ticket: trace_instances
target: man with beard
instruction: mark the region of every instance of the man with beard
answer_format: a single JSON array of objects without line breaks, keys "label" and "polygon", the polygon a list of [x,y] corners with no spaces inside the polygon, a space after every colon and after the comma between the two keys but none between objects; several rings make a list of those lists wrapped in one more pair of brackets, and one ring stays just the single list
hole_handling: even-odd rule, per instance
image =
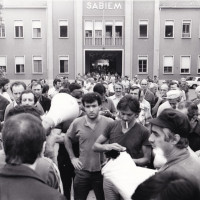
[{"label": "man with beard", "polygon": [[188,117],[184,114],[179,111],[169,108],[163,111],[157,118],[150,120],[151,126],[151,134],[149,138],[149,141],[154,149],[158,150],[159,149],[163,154],[167,161],[159,170],[159,172],[170,172],[179,173],[181,177],[186,178],[192,182],[197,181],[198,186],[200,189],[200,176],[197,174],[200,174],[200,160],[191,155],[187,148],[189,144],[188,139],[191,129],[190,123]]}]

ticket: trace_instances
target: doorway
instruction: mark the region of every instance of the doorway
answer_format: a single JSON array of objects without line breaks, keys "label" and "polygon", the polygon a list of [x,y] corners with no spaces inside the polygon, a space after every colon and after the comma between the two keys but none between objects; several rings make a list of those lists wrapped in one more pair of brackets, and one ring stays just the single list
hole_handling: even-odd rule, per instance
[{"label": "doorway", "polygon": [[90,50],[86,50],[85,53],[85,73],[91,72],[89,73],[92,73],[93,72],[101,74],[108,74],[109,71],[112,74],[118,73],[121,77],[122,73],[122,51],[118,50],[118,51],[109,50],[99,51]]}]

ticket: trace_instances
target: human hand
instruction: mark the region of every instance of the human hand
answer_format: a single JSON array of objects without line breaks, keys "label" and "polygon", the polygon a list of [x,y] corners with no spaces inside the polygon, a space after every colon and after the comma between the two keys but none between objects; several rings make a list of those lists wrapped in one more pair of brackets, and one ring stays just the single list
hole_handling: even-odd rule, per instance
[{"label": "human hand", "polygon": [[80,158],[72,158],[71,161],[75,169],[80,170],[82,170],[82,162],[78,159]]},{"label": "human hand", "polygon": [[117,143],[114,143],[110,144],[105,144],[106,148],[106,151],[115,150],[121,152],[126,150],[126,147],[124,147]]}]

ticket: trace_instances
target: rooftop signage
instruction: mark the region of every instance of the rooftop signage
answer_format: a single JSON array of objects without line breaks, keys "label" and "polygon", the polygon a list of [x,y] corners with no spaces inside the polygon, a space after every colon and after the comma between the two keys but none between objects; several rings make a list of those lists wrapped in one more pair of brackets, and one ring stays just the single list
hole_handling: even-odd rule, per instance
[{"label": "rooftop signage", "polygon": [[86,5],[86,8],[90,10],[121,10],[122,8],[122,4],[120,2],[104,1],[88,1]]}]

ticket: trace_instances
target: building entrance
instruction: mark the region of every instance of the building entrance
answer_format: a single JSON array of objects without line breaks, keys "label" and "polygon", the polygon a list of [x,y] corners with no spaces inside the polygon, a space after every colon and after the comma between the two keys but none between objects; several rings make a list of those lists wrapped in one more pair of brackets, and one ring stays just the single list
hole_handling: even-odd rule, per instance
[{"label": "building entrance", "polygon": [[85,51],[85,73],[90,72],[95,72],[101,74],[107,74],[109,71],[112,75],[112,73],[117,73],[120,75],[122,75],[122,51],[111,51],[113,50],[105,51],[100,51],[89,50]]}]

